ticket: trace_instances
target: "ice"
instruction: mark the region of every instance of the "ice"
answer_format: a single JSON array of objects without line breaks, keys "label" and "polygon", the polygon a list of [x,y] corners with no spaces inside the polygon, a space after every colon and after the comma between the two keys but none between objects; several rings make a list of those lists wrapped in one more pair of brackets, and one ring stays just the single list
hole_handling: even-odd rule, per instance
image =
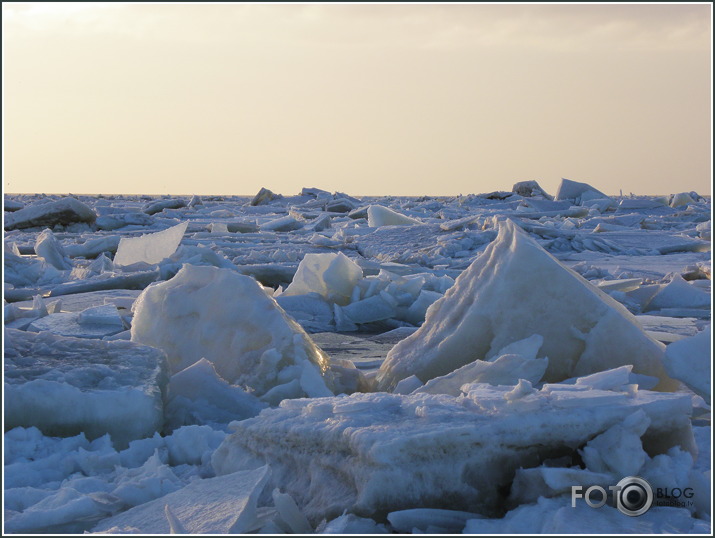
[{"label": "ice", "polygon": [[696,335],[670,344],[666,349],[664,361],[666,369],[671,377],[681,380],[691,389],[705,399],[707,403],[711,404],[711,382],[712,376],[711,365],[712,361],[711,346],[711,327],[709,324],[705,329]]},{"label": "ice", "polygon": [[[594,472],[587,469],[582,469],[576,466],[566,468],[543,465],[538,467],[517,470],[508,501],[510,505],[532,503],[538,501],[539,497],[554,497],[560,495],[570,495],[573,486],[581,486],[585,488],[596,485],[606,488],[610,485],[614,478],[611,474]],[[572,460],[568,456],[561,459]]]},{"label": "ice", "polygon": [[601,199],[608,198],[607,195],[586,183],[578,182],[563,178],[556,193],[555,200],[568,200],[573,202],[579,204],[585,199]]},{"label": "ice", "polygon": [[530,180],[515,183],[512,188],[512,192],[524,197],[542,197],[547,200],[553,200],[553,197],[547,194],[536,181]]},{"label": "ice", "polygon": [[457,369],[475,360],[484,359],[508,344],[535,334],[543,336],[542,353],[550,358],[544,381],[557,381],[627,364],[633,365],[633,372],[659,377],[659,390],[676,390],[679,384],[668,377],[662,365],[663,346],[644,333],[631,314],[621,305],[560,263],[510,221],[501,224],[498,237],[459,277],[451,289],[428,309],[425,322],[416,333],[396,345],[390,352],[378,375],[379,390],[391,390],[400,379],[415,374],[424,382]]},{"label": "ice", "polygon": [[402,380],[398,383],[392,393],[399,394],[409,394],[413,392],[423,386],[422,382],[417,377],[413,375]]},{"label": "ice", "polygon": [[711,299],[710,294],[695,287],[687,282],[679,274],[675,274],[669,283],[659,290],[648,303],[646,311],[660,310],[671,308],[698,308],[709,309],[711,305]]},{"label": "ice", "polygon": [[264,486],[269,474],[267,466],[256,470],[238,472],[220,477],[196,480],[179,490],[131,509],[118,515],[104,520],[91,531],[98,533],[116,533],[137,532],[143,534],[168,534],[170,530],[170,522],[167,513],[166,506],[174,518],[191,534],[241,534],[254,530],[257,522],[256,513],[257,498]]},{"label": "ice", "polygon": [[644,411],[639,410],[624,420],[622,424],[617,424],[588,442],[581,452],[584,463],[589,470],[600,473],[609,473],[618,477],[634,476],[638,473],[648,457],[642,447],[641,438],[650,424],[650,420]]},{"label": "ice", "polygon": [[435,302],[442,297],[442,294],[434,291],[424,290],[423,288],[420,292],[416,300],[412,303],[408,309],[406,319],[409,322],[415,325],[419,325],[424,321],[428,308]]},{"label": "ice", "polygon": [[77,320],[80,325],[91,325],[95,324],[104,325],[109,325],[117,327],[121,329],[126,329],[125,324],[120,316],[116,306],[113,304],[108,304],[100,306],[91,307],[80,312]]},{"label": "ice", "polygon": [[120,319],[117,314],[117,319],[120,323],[107,323],[81,322],[80,319],[81,314],[72,312],[61,312],[59,313],[53,313],[31,322],[27,328],[28,331],[39,333],[46,332],[61,336],[85,339],[99,339],[117,334],[125,329]]},{"label": "ice", "polygon": [[301,261],[291,283],[283,292],[283,296],[299,295],[314,292],[331,302],[341,305],[346,305],[350,301],[352,289],[363,276],[362,268],[340,251],[339,253],[314,254],[310,253],[305,255]]},{"label": "ice", "polygon": [[47,263],[59,270],[67,270],[73,268],[61,244],[59,243],[50,229],[45,229],[36,239],[34,250],[38,257],[42,259]]},{"label": "ice", "polygon": [[120,235],[110,235],[102,237],[88,240],[80,244],[69,244],[64,246],[64,250],[69,257],[73,258],[82,257],[87,259],[91,258],[95,258],[103,253],[115,253],[118,247],[120,240]]},{"label": "ice", "polygon": [[262,187],[259,191],[250,202],[250,206],[256,206],[266,204],[273,200],[282,198],[282,195],[278,195],[274,194],[271,190]]},{"label": "ice", "polygon": [[169,383],[166,407],[166,430],[173,430],[183,425],[196,424],[227,424],[233,420],[239,420],[257,415],[267,405],[237,386],[229,384],[217,374],[212,363],[203,358],[172,376]]},{"label": "ice", "polygon": [[591,532],[597,529],[600,534],[662,534],[709,533],[710,525],[703,521],[694,520],[685,508],[653,507],[641,516],[629,518],[610,505],[605,505],[597,510],[590,507],[584,502],[578,503],[574,509],[570,503],[570,496],[550,498],[539,498],[537,503],[522,505],[508,513],[501,519],[475,519],[468,522],[463,531],[466,534],[530,534],[537,533],[550,535],[561,534],[572,534],[576,532]]},{"label": "ice", "polygon": [[399,226],[420,224],[422,223],[418,220],[407,216],[385,207],[378,205],[370,205],[367,210],[368,224],[371,227],[376,227],[396,225]]},{"label": "ice", "polygon": [[421,531],[425,531],[431,526],[441,530],[443,534],[461,532],[467,522],[472,519],[479,518],[479,514],[452,510],[421,508],[391,512],[387,515],[387,519],[395,530],[402,533],[411,533],[415,528]]},{"label": "ice", "polygon": [[172,374],[176,373],[204,358],[213,363],[218,374],[227,382],[249,388],[258,396],[264,396],[273,388],[298,384],[298,395],[323,396],[333,394],[328,387],[330,380],[322,376],[329,371],[329,360],[297,323],[288,316],[254,279],[229,270],[205,266],[185,265],[172,279],[148,287],[136,301],[132,329],[132,341],[154,346],[166,352]]},{"label": "ice", "polygon": [[305,222],[297,219],[290,215],[271,220],[260,225],[260,231],[288,232],[300,229],[304,226]]},{"label": "ice", "polygon": [[232,424],[235,430],[213,454],[212,464],[218,475],[253,468],[268,462],[273,472],[273,484],[291,494],[312,524],[341,515],[345,509],[357,516],[379,518],[393,511],[417,507],[464,510],[486,514],[495,513],[503,503],[502,488],[509,485],[517,468],[528,464],[534,466],[554,454],[570,453],[642,409],[651,422],[642,440],[649,453],[662,453],[674,446],[695,450],[689,418],[691,406],[689,395],[651,392],[623,393],[601,391],[618,398],[593,399],[580,390],[543,390],[512,402],[504,397],[512,387],[467,385],[467,395],[456,398],[444,395],[355,394],[338,398],[284,400],[278,409],[267,409],[256,417]]},{"label": "ice", "polygon": [[[555,201],[534,181],[525,181],[505,190],[452,197],[354,197],[313,188],[251,206],[252,196],[186,196],[186,207],[173,206],[178,196],[108,195],[75,197],[90,210],[86,221],[71,212],[6,229],[4,240],[4,323],[9,328],[47,332],[8,331],[5,340],[5,412],[24,417],[12,390],[28,390],[33,412],[65,437],[48,437],[35,427],[13,427],[7,419],[4,437],[4,532],[52,534],[80,533],[154,502],[151,518],[165,532],[196,532],[196,522],[222,519],[208,504],[192,515],[164,501],[181,492],[196,505],[216,494],[229,503],[228,489],[241,485],[217,480],[213,463],[222,462],[240,473],[270,462],[276,470],[256,495],[248,533],[317,533],[340,534],[419,533],[496,532],[655,532],[711,534],[710,362],[711,272],[711,202],[694,192],[611,198],[582,183],[578,195]],[[102,345],[130,344],[133,300],[152,282],[167,286],[184,265],[252,276],[261,283],[248,291],[227,278],[217,291],[177,292],[164,311],[192,313],[164,319],[163,337],[196,352],[190,364],[155,382],[132,348],[113,350],[111,369],[103,361]],[[632,472],[659,488],[692,488],[695,493],[686,509],[653,507],[641,517],[627,518],[609,504],[597,510],[581,504],[571,509],[570,486],[611,485]],[[392,347],[421,330],[415,358],[444,351],[444,370],[428,381],[408,367],[390,393],[374,393],[377,375]],[[164,231],[181,223],[187,225],[177,248],[162,260],[115,266],[112,260],[121,240]],[[303,262],[317,255],[360,267],[348,281],[335,270],[340,294],[308,289],[296,295],[285,293]],[[17,213],[50,216],[61,195],[4,195],[6,223]],[[29,377],[12,388],[18,360],[11,342],[19,337],[44,340],[39,353],[22,356],[20,369],[54,385],[39,385]],[[224,378],[218,363],[235,363],[235,350],[244,344],[255,354],[245,380]],[[649,393],[664,382],[627,359],[656,354],[677,393]],[[369,220],[369,208],[390,211],[416,222],[376,227]],[[276,313],[276,302],[331,359],[315,364],[302,332]],[[146,534],[140,520],[128,519],[100,531]],[[499,232],[508,218],[524,231],[504,245]],[[636,321],[611,309],[601,290],[636,315]],[[451,317],[436,304],[451,287]],[[484,266],[469,287],[466,276],[474,262]],[[556,378],[551,370],[566,358],[573,362]],[[110,425],[132,439],[119,446]],[[660,343],[657,354],[641,329]],[[53,337],[49,330],[87,339]],[[577,279],[552,258],[589,280]],[[80,417],[90,426],[62,423]]]},{"label": "ice", "polygon": [[[676,208],[689,205],[690,204],[696,203],[696,201],[689,192],[682,192],[671,195],[670,207]],[[697,194],[695,198],[697,199]]]},{"label": "ice", "polygon": [[322,524],[316,529],[316,533],[337,535],[354,534],[364,535],[377,534],[387,534],[388,532],[384,525],[378,524],[373,520],[368,518],[361,518],[352,514],[344,513],[344,514],[322,526]]},{"label": "ice", "polygon": [[114,260],[115,266],[125,266],[140,262],[155,264],[172,255],[177,249],[183,237],[188,225],[188,220],[173,227],[151,234],[131,238],[123,237],[120,241]]},{"label": "ice", "polygon": [[131,440],[149,436],[161,429],[163,421],[163,394],[166,389],[166,358],[162,352],[156,349],[124,341],[109,342],[60,337],[47,333],[33,333],[6,329],[5,338],[4,415],[6,428],[35,426],[48,435],[73,435],[83,432],[92,439],[109,433],[117,446],[124,446]]},{"label": "ice", "polygon": [[58,225],[68,225],[74,223],[93,223],[96,219],[97,215],[90,207],[74,198],[66,197],[58,200],[32,204],[4,216],[4,230],[11,230],[35,227],[52,227]]},{"label": "ice", "polygon": [[159,200],[148,204],[141,210],[148,215],[153,215],[161,212],[167,209],[176,209],[184,207],[187,205],[185,200],[181,199],[171,199],[167,200]]},{"label": "ice", "polygon": [[277,303],[308,332],[317,332],[334,330],[334,318],[332,306],[320,294],[313,292],[302,295],[298,295],[286,296],[285,292],[275,298]]},{"label": "ice", "polygon": [[154,219],[150,216],[143,212],[129,212],[113,215],[104,215],[97,217],[95,225],[101,230],[111,231],[129,226],[150,226],[154,223]]},{"label": "ice", "polygon": [[283,493],[276,488],[272,494],[273,500],[280,519],[279,526],[287,526],[291,533],[296,534],[303,534],[312,533],[313,529],[305,517],[296,504],[294,499],[289,494]]},{"label": "ice", "polygon": [[396,305],[396,301],[388,294],[383,292],[379,294],[350,304],[341,308],[341,312],[348,317],[351,322],[361,324],[393,318],[397,314]]},{"label": "ice", "polygon": [[548,358],[537,359],[527,358],[517,354],[505,354],[490,362],[478,360],[464,366],[446,375],[430,379],[425,385],[416,391],[433,394],[449,394],[455,396],[460,395],[460,388],[467,383],[487,383],[495,385],[515,385],[522,379],[534,384],[541,380],[548,365]]},{"label": "ice", "polygon": [[21,209],[26,206],[21,202],[4,197],[4,212],[13,212]]}]

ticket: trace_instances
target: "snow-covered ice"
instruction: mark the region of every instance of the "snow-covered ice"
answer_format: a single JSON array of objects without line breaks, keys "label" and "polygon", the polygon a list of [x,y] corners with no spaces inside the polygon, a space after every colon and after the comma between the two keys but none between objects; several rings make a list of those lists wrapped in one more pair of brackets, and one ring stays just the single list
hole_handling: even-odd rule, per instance
[{"label": "snow-covered ice", "polygon": [[[404,533],[711,533],[711,200],[692,191],[652,196],[613,196],[594,184],[564,179],[554,197],[527,177],[508,190],[451,197],[357,197],[307,186],[295,195],[262,189],[256,196],[138,195],[5,195],[4,234],[4,533],[296,533],[361,534]],[[655,506],[637,518],[621,514],[611,499],[599,510],[571,500],[571,486],[609,488],[629,473],[644,477],[656,491],[693,492],[687,503]]]},{"label": "snow-covered ice", "polygon": [[571,390],[571,386],[554,384],[510,402],[504,397],[513,387],[470,384],[464,386],[465,395],[458,397],[443,395],[354,394],[343,398],[284,400],[277,409],[267,409],[254,418],[234,423],[234,431],[215,452],[211,463],[219,475],[269,464],[276,484],[281,484],[294,497],[311,521],[337,517],[345,510],[360,516],[383,516],[392,511],[414,507],[448,508],[498,516],[503,505],[500,489],[509,484],[517,467],[538,465],[544,459],[575,450],[637,413],[645,424],[643,441],[649,450],[660,452],[675,446],[696,451],[690,424],[690,396],[643,391]]}]

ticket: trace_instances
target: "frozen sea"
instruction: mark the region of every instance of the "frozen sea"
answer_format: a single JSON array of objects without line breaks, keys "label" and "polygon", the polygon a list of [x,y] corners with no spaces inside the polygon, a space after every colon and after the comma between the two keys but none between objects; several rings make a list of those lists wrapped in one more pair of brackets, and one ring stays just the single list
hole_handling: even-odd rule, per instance
[{"label": "frozen sea", "polygon": [[254,196],[82,195],[4,194],[4,416],[3,529],[6,534],[311,534],[427,533],[432,534],[711,534],[711,391],[712,363],[711,198],[694,192],[610,197],[591,185],[564,179],[553,197],[534,182],[517,183],[511,190],[451,197],[359,197],[309,187],[292,196],[263,189]]}]

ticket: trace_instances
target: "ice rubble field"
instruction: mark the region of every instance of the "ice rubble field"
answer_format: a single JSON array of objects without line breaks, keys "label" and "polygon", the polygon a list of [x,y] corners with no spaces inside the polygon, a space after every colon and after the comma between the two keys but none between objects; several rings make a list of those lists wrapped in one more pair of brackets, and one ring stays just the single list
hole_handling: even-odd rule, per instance
[{"label": "ice rubble field", "polygon": [[[711,200],[691,191],[661,196],[610,197],[588,184],[564,180],[553,197],[533,181],[517,183],[512,190],[450,198],[360,198],[307,187],[297,196],[282,196],[264,188],[254,197],[198,197],[4,195],[4,531],[8,533],[363,533],[711,533]],[[611,500],[599,509],[571,500],[571,486],[612,486],[626,476],[642,476],[655,488],[692,492],[687,502],[662,502],[636,518],[621,513]]]}]

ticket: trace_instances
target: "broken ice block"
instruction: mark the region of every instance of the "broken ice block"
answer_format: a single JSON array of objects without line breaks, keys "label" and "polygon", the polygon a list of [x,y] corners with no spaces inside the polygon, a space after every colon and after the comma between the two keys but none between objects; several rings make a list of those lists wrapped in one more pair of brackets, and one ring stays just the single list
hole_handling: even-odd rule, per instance
[{"label": "broken ice block", "polygon": [[155,264],[172,255],[177,249],[182,239],[188,225],[188,220],[173,227],[155,233],[129,238],[124,237],[120,240],[114,260],[115,266],[125,266],[140,262]]},{"label": "broken ice block", "polygon": [[352,290],[363,275],[362,268],[341,252],[337,253],[315,254],[311,253],[306,254],[300,263],[291,283],[283,292],[282,296],[302,295],[313,292],[317,293],[329,301],[342,305],[347,304],[350,300]]},{"label": "broken ice block", "polygon": [[371,227],[378,227],[392,225],[409,225],[420,224],[422,223],[418,220],[407,216],[385,207],[378,205],[370,205],[367,210],[368,220],[368,225]]},{"label": "broken ice block", "polygon": [[160,430],[163,422],[163,395],[168,380],[165,354],[157,349],[124,341],[110,342],[62,337],[47,333],[34,333],[7,329],[5,335],[4,415],[6,428],[35,426],[47,435],[70,436],[83,432],[92,440],[109,432],[116,447],[125,447],[129,441],[149,436]]},{"label": "broken ice block", "polygon": [[676,390],[680,384],[667,376],[662,364],[664,346],[646,334],[625,307],[562,264],[510,221],[500,224],[499,235],[458,278],[444,296],[429,308],[425,322],[413,335],[398,343],[389,353],[378,374],[379,390],[390,390],[400,379],[415,374],[424,382],[452,371],[476,360],[488,358],[508,344],[535,334],[543,336],[542,353],[550,360],[543,380],[550,382],[588,374],[623,365],[633,365],[633,372],[660,378],[657,390]]},{"label": "broken ice block", "polygon": [[641,441],[648,453],[661,453],[676,445],[692,451],[695,447],[690,423],[691,403],[690,395],[641,391],[634,395],[607,392],[617,398],[589,399],[583,390],[543,390],[510,402],[504,397],[513,388],[470,384],[466,397],[422,394],[402,395],[379,393],[315,399],[284,400],[279,408],[265,410],[257,417],[234,423],[235,432],[224,440],[211,459],[218,476],[268,463],[272,468],[273,484],[291,495],[312,524],[341,515],[345,510],[361,517],[383,518],[387,513],[409,508],[444,508],[496,515],[503,509],[506,492],[517,468],[537,465],[556,454],[573,453],[589,441],[640,410],[651,420]]},{"label": "broken ice block", "polygon": [[276,387],[297,384],[298,395],[323,396],[332,394],[323,375],[329,371],[329,359],[312,341],[307,334],[263,289],[253,278],[241,275],[231,270],[205,266],[185,265],[172,279],[148,287],[134,303],[135,312],[132,325],[132,341],[158,347],[166,352],[172,373],[178,372],[204,358],[212,362],[219,375],[228,382],[250,389],[259,397]]}]

